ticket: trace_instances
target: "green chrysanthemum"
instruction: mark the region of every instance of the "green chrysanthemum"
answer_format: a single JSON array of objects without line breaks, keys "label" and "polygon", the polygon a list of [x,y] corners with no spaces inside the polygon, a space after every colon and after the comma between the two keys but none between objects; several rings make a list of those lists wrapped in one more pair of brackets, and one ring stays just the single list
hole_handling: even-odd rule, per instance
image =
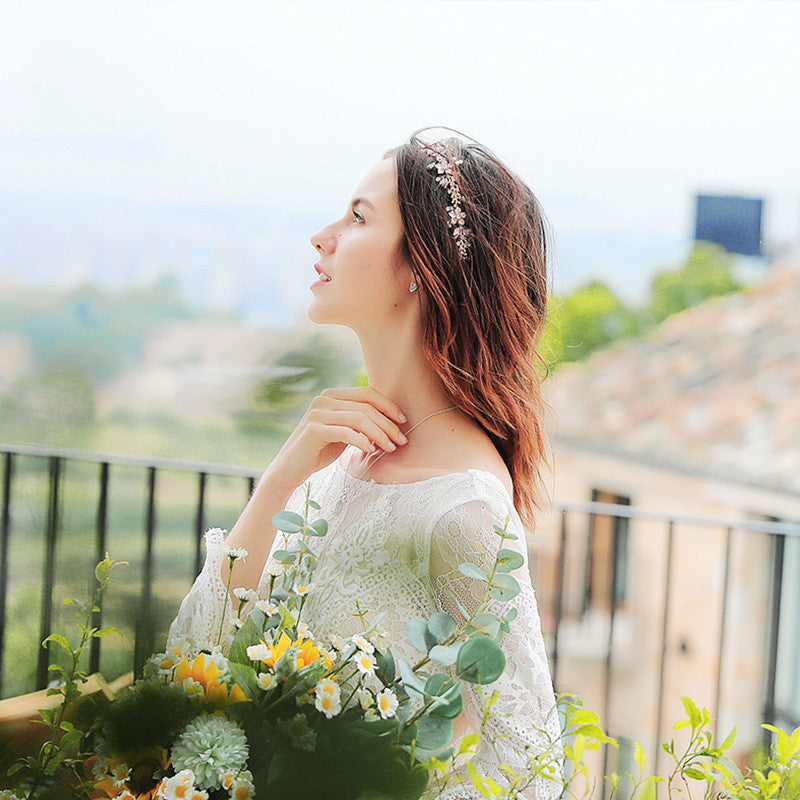
[{"label": "green chrysanthemum", "polygon": [[172,763],[176,771],[190,769],[195,775],[195,785],[202,788],[215,789],[220,787],[220,775],[229,772],[238,773],[245,765],[248,755],[248,746],[245,734],[233,721],[219,715],[203,714],[186,725],[173,746],[171,753]]}]

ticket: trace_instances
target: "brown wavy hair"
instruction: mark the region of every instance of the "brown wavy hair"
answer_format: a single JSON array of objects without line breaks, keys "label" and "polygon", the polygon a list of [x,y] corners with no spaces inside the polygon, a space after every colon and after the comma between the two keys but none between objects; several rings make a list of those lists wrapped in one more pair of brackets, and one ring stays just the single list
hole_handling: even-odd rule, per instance
[{"label": "brown wavy hair", "polygon": [[423,334],[425,355],[459,408],[477,421],[490,437],[508,467],[514,486],[514,505],[527,528],[534,528],[534,509],[544,509],[546,502],[541,467],[548,463],[543,420],[545,405],[540,386],[549,369],[538,348],[546,317],[548,236],[546,218],[532,190],[485,146],[473,140],[450,137],[437,140],[446,147],[460,190],[470,241],[464,260],[460,257],[445,208],[452,203],[447,190],[435,181],[436,169],[427,169],[433,158],[422,146],[432,140],[419,138],[428,128],[414,132],[407,142],[384,153],[396,164],[398,196],[404,230],[398,255],[414,269],[423,306]]}]

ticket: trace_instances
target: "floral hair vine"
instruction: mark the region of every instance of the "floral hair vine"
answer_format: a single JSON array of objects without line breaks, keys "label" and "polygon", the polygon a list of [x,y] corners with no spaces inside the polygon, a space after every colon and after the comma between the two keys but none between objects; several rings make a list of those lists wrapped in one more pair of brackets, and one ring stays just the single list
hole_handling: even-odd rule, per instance
[{"label": "floral hair vine", "polygon": [[435,159],[426,165],[428,169],[436,169],[438,173],[435,179],[448,192],[451,204],[445,207],[448,214],[448,227],[452,229],[452,234],[462,261],[466,258],[470,242],[470,229],[465,226],[466,216],[460,204],[463,197],[456,177],[454,173],[454,167],[463,163],[463,159],[452,159],[444,143],[438,142],[429,143],[422,143],[421,148]]}]

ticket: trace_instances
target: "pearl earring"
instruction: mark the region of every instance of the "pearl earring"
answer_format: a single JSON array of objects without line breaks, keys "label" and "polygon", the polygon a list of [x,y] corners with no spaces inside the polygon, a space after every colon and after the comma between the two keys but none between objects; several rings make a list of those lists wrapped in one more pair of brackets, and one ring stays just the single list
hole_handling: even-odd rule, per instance
[{"label": "pearl earring", "polygon": [[410,292],[414,292],[418,290],[418,285],[416,281],[415,281],[411,283],[409,290]]}]

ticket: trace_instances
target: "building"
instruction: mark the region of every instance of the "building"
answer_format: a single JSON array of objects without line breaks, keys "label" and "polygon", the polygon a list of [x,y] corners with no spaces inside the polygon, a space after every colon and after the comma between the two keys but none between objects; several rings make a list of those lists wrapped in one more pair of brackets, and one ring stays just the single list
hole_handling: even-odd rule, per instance
[{"label": "building", "polygon": [[[719,731],[724,734],[737,724],[739,756],[761,738],[763,720],[793,728],[800,722],[800,538],[703,523],[700,518],[800,524],[800,249],[770,266],[763,282],[738,293],[716,298],[671,317],[644,338],[619,342],[579,364],[566,365],[546,382],[553,447],[552,495],[561,504],[595,501],[634,507],[633,518],[570,512],[566,514],[562,593],[557,586],[561,517],[555,512],[544,519],[533,541],[536,586],[546,632],[556,633],[552,610],[559,608],[557,688],[574,691],[601,714],[611,734],[640,740],[648,753],[657,754],[656,728],[662,741],[673,736],[672,724],[683,715],[680,697],[685,695],[719,713]],[[693,518],[670,526],[667,518],[638,518],[638,511]]]}]

